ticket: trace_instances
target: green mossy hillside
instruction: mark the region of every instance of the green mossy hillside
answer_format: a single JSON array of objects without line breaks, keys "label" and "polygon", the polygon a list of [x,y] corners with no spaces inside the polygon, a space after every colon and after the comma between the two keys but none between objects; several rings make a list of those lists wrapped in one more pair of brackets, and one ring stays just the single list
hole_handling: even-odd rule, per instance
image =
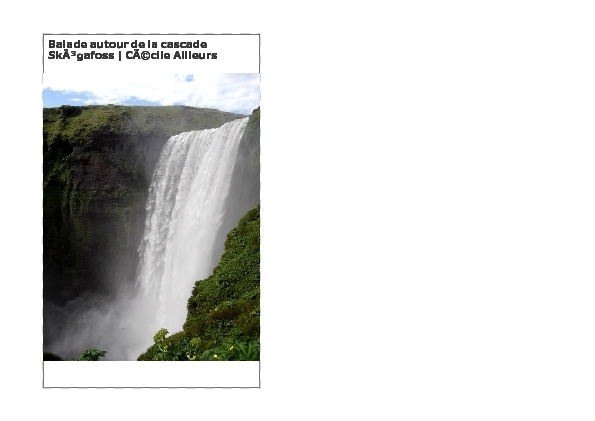
[{"label": "green mossy hillside", "polygon": [[156,334],[155,344],[138,357],[138,361],[163,360],[173,360],[259,359],[260,318],[260,204],[241,218],[236,228],[232,229],[227,237],[224,254],[210,277],[196,282],[187,304],[187,318],[182,330],[164,339],[162,330]]},{"label": "green mossy hillside", "polygon": [[53,143],[66,141],[72,145],[81,147],[90,146],[98,137],[107,136],[131,136],[140,138],[161,137],[166,139],[175,134],[187,131],[219,127],[225,123],[246,116],[237,114],[210,109],[203,109],[184,106],[127,106],[115,105],[71,106],[66,105],[56,108],[43,108],[44,141],[49,148]]}]

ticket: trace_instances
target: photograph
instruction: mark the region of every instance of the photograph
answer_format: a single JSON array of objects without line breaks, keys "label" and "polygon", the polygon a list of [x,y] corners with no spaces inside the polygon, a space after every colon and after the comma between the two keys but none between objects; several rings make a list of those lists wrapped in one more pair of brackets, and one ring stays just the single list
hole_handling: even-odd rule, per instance
[{"label": "photograph", "polygon": [[43,87],[43,361],[260,361],[260,73],[193,74],[186,66],[184,74],[169,72],[123,75],[120,79],[48,76]]}]

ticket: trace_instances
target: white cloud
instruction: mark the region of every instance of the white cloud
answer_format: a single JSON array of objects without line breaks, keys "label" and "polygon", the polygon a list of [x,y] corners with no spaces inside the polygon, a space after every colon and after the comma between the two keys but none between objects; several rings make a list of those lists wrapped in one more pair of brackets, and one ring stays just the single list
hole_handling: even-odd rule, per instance
[{"label": "white cloud", "polygon": [[248,114],[260,104],[260,74],[210,74],[185,72],[181,74],[162,71],[152,71],[150,72],[129,72],[102,75],[66,74],[58,72],[44,75],[43,88],[70,93],[76,93],[78,98],[85,92],[87,99],[83,102],[96,104],[123,103],[134,98],[154,102],[163,105],[184,105],[198,107],[213,108],[226,111]]}]

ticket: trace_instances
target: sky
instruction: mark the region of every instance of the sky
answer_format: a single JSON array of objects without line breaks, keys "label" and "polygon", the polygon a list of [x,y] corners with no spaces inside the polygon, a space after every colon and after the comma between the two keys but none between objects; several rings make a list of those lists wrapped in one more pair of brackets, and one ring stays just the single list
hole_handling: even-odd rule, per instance
[{"label": "sky", "polygon": [[205,74],[201,73],[185,73],[181,74],[152,72],[121,73],[116,77],[85,77],[85,75],[75,76],[58,72],[44,74],[42,98],[44,107],[58,107],[62,105],[100,105],[107,104],[130,105],[183,105],[201,108],[213,108],[218,110],[248,115],[260,104],[260,74],[228,73]]}]

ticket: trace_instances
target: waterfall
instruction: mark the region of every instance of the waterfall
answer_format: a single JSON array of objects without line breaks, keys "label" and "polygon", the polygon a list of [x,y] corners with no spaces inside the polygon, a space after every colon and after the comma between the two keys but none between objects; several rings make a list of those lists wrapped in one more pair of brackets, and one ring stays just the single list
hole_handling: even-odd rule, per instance
[{"label": "waterfall", "polygon": [[[211,275],[214,264],[219,259],[224,238],[231,227],[236,225],[239,217],[257,203],[259,191],[258,173],[246,177],[240,142],[248,121],[248,117],[224,124],[219,128],[183,133],[171,137],[165,145],[155,168],[148,194],[144,232],[139,248],[139,263],[134,288],[128,287],[124,282],[116,297],[84,295],[69,303],[65,308],[44,304],[44,316],[61,322],[55,334],[58,338],[48,345],[48,351],[69,358],[77,357],[84,349],[95,348],[108,351],[105,360],[134,360],[153,343],[153,335],[162,327],[173,333],[181,331],[187,314],[186,304],[195,282]],[[245,188],[255,192],[249,200],[233,197]]]},{"label": "waterfall", "polygon": [[140,257],[136,286],[144,298],[154,303],[154,321],[159,328],[164,327],[173,332],[181,330],[186,317],[186,304],[195,281],[208,277],[213,272],[212,262],[217,233],[223,222],[226,200],[228,195],[239,143],[249,118],[244,118],[224,124],[221,128],[184,133],[171,137],[165,145],[154,172],[148,195],[144,235],[139,249]]}]

